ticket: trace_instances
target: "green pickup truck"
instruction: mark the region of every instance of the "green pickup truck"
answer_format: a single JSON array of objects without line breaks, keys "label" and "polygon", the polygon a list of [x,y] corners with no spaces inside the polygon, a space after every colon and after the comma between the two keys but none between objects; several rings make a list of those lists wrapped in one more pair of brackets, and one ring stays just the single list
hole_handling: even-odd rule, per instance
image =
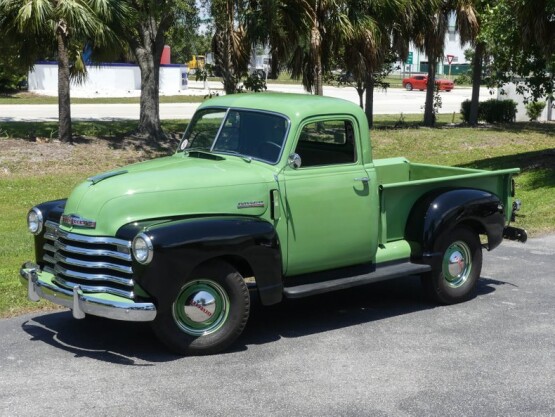
[{"label": "green pickup truck", "polygon": [[155,333],[170,349],[181,354],[207,354],[224,350],[241,334],[249,317],[251,292],[256,293],[263,306],[278,303],[284,298],[299,298],[414,274],[421,275],[424,289],[439,303],[452,304],[472,298],[481,272],[482,248],[493,250],[504,238],[526,241],[526,231],[508,226],[520,204],[514,197],[513,169],[489,171],[412,163],[403,158],[373,160],[366,115],[354,104],[342,100],[304,95],[270,94],[240,94],[207,100],[195,113],[174,155],[140,163],[91,177],[75,188],[67,200],[50,201],[33,207],[28,214],[28,228],[35,236],[36,261],[25,263],[20,272],[30,300],[43,298],[72,309],[75,319],[89,314],[119,320],[151,322]]}]

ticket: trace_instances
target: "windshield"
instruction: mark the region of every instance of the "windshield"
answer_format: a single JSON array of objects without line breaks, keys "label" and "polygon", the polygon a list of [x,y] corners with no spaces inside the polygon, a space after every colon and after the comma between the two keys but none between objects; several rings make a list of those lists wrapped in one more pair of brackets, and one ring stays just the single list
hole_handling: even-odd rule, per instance
[{"label": "windshield", "polygon": [[281,154],[289,124],[286,118],[277,114],[246,110],[224,109],[204,109],[197,112],[186,130],[179,148],[180,151],[201,151],[217,153],[232,154],[264,161],[272,164],[277,162]]}]

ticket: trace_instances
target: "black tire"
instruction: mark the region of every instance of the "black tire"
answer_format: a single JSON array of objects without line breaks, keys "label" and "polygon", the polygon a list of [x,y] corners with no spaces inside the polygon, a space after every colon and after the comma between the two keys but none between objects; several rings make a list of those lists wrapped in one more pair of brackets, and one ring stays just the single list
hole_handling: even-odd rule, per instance
[{"label": "black tire", "polygon": [[405,84],[405,89],[408,91],[412,91],[413,89],[413,87],[411,83],[410,82]]},{"label": "black tire", "polygon": [[453,304],[465,301],[474,297],[482,266],[482,253],[479,235],[467,227],[458,227],[453,230],[439,236],[434,246],[434,252],[442,253],[441,267],[422,276],[422,283],[425,290],[432,299],[443,304]]},{"label": "black tire", "polygon": [[218,353],[225,349],[234,342],[242,332],[248,320],[250,308],[250,298],[247,286],[242,276],[230,265],[221,261],[213,261],[196,269],[190,278],[183,282],[171,305],[159,305],[156,318],[152,323],[153,330],[159,339],[170,349],[176,353],[184,355],[202,355]]}]

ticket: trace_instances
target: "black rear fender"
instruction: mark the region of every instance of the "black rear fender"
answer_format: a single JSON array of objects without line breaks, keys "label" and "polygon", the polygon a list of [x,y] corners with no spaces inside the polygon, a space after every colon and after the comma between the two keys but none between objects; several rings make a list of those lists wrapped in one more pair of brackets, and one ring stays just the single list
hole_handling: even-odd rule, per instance
[{"label": "black rear fender", "polygon": [[406,226],[405,235],[408,241],[416,243],[420,250],[413,255],[415,261],[424,261],[428,258],[433,257],[434,244],[439,236],[448,232],[458,226],[464,225],[478,234],[486,234],[488,242],[487,246],[488,250],[492,250],[500,244],[503,238],[503,232],[505,224],[504,206],[497,196],[486,191],[474,189],[442,189],[426,194],[415,203],[409,215]]}]

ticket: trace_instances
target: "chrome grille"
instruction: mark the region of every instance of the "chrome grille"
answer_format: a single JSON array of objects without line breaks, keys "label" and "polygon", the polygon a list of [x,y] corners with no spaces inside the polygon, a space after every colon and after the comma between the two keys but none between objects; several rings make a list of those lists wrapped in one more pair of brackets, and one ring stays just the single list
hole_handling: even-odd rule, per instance
[{"label": "chrome grille", "polygon": [[55,283],[60,286],[71,290],[78,285],[83,292],[95,293],[102,292],[134,299],[132,273],[131,242],[109,237],[97,237],[81,235],[60,230],[59,225],[53,222],[47,221],[45,225],[45,236],[46,242],[43,247],[45,253],[43,257],[44,264],[44,270],[53,274]]}]

